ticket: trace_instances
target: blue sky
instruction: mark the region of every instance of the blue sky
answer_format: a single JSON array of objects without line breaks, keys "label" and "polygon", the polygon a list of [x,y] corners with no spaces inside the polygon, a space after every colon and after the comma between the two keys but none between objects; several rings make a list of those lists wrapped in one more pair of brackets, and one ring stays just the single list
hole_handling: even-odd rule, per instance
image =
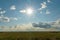
[{"label": "blue sky", "polygon": [[[60,5],[59,4],[60,4],[60,0],[0,0],[0,12],[1,12],[1,10],[4,10],[2,12],[5,11],[5,13],[3,13],[2,14],[0,13],[0,17],[2,17],[0,20],[2,19],[2,21],[0,21],[0,26],[13,26],[13,25],[17,25],[17,24],[33,23],[33,22],[50,22],[50,21],[55,21],[57,20],[60,19]],[[33,11],[33,13],[30,15],[26,13],[19,12],[20,10],[24,10],[28,8],[32,7],[34,11]],[[3,20],[4,18],[7,20]],[[7,17],[6,19],[5,17]],[[3,17],[2,16],[3,16]]]}]

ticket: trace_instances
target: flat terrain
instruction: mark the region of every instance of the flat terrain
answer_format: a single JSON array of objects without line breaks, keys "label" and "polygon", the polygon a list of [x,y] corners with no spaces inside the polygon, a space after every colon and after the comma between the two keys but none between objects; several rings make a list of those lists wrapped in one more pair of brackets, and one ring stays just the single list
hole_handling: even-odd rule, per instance
[{"label": "flat terrain", "polygon": [[0,40],[60,40],[60,32],[0,32]]}]

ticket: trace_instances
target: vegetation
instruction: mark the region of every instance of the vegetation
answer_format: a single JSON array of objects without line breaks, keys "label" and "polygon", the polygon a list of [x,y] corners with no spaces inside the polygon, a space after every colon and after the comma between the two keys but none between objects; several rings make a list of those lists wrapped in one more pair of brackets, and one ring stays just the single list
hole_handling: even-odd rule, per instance
[{"label": "vegetation", "polygon": [[60,32],[0,32],[0,40],[60,40]]}]

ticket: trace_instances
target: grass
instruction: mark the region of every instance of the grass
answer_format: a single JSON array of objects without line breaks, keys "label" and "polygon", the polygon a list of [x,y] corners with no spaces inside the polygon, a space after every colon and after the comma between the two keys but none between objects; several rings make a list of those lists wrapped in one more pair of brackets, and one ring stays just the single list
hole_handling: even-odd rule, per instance
[{"label": "grass", "polygon": [[53,39],[51,40],[58,39],[60,40],[60,32],[0,32],[0,40],[36,40],[34,39],[38,40],[39,39],[44,40],[47,39],[45,40]]}]

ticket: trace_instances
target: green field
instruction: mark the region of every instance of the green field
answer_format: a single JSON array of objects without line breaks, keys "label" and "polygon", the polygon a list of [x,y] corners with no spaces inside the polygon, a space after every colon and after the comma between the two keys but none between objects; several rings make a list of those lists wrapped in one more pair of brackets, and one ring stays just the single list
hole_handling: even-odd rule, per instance
[{"label": "green field", "polygon": [[0,32],[0,40],[60,40],[60,32]]}]

